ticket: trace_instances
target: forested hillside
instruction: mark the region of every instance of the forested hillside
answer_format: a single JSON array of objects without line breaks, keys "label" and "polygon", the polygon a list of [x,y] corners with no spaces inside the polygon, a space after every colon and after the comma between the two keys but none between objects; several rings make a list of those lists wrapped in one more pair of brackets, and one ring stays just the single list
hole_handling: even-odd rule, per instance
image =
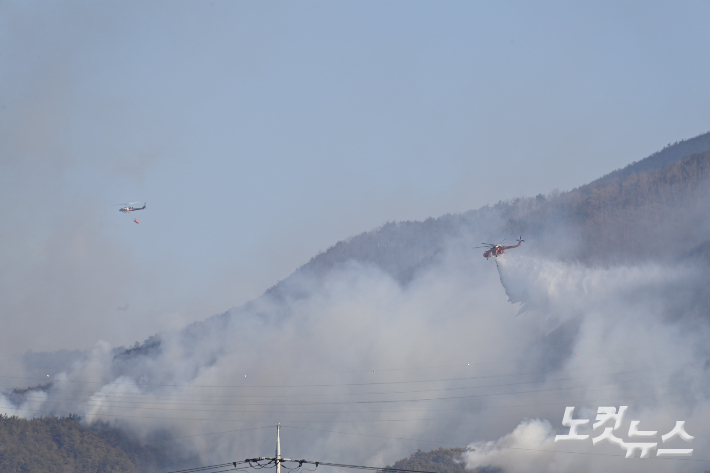
[{"label": "forested hillside", "polygon": [[710,149],[687,157],[656,170],[643,173],[632,173],[625,177],[608,180],[602,185],[589,185],[546,199],[520,199],[505,206],[506,226],[509,232],[545,236],[555,224],[564,228],[570,233],[579,237],[579,243],[574,251],[560,256],[573,256],[584,261],[604,261],[678,257],[709,240],[705,225],[710,207]]},{"label": "forested hillside", "polygon": [[398,461],[391,465],[392,468],[434,472],[441,473],[465,473],[466,471],[463,463],[458,461],[459,458],[466,450],[462,448],[440,448],[426,452],[419,450],[408,457]]},{"label": "forested hillside", "polygon": [[142,444],[126,432],[97,421],[89,427],[81,423],[74,417],[47,417],[32,419],[25,419],[0,415],[0,473],[135,473],[161,471],[167,466],[180,464],[163,448]]},{"label": "forested hillside", "polygon": [[[710,133],[668,147],[658,153],[592,183],[567,192],[559,192],[527,198],[517,198],[460,214],[450,214],[420,222],[390,222],[375,230],[363,233],[336,244],[301,267],[300,272],[317,276],[323,276],[333,267],[351,260],[374,264],[406,283],[416,271],[434,260],[451,239],[485,235],[486,241],[523,235],[534,250],[541,251],[552,257],[577,259],[588,262],[612,262],[618,260],[637,260],[650,257],[657,258],[679,257],[707,243],[707,229],[697,223],[698,214],[707,216],[710,209],[710,137]],[[277,286],[271,293],[280,292]]]},{"label": "forested hillside", "polygon": [[632,174],[638,174],[659,169],[673,162],[678,161],[690,155],[710,149],[710,132],[709,132],[693,138],[676,142],[668,145],[661,150],[642,160],[634,162],[623,168],[612,172],[590,183],[588,187],[594,187],[615,179],[619,179],[627,177]]}]

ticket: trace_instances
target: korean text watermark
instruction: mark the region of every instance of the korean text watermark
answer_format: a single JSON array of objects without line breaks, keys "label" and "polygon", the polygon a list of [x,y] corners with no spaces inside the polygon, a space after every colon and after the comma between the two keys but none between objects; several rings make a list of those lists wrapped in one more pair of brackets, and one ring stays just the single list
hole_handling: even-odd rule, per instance
[{"label": "korean text watermark", "polygon": [[[648,441],[656,439],[658,435],[658,431],[645,431],[639,430],[640,421],[634,420],[630,422],[628,434],[629,439],[647,440],[646,442],[640,441],[624,441],[613,433],[620,428],[628,406],[620,406],[618,410],[614,407],[598,407],[596,421],[592,426],[592,432],[604,426],[603,432],[597,436],[591,439],[593,445],[606,441],[621,448],[627,452],[625,458],[634,458],[637,451],[641,454],[638,458],[648,458],[655,449],[655,457],[691,456],[694,449],[676,448],[658,448],[659,441]],[[590,434],[580,434],[578,429],[589,424],[589,419],[573,419],[574,407],[566,407],[561,425],[569,428],[569,432],[564,435],[556,435],[555,442],[562,441],[584,441],[590,438]],[[660,437],[662,445],[677,438],[690,443],[694,438],[685,431],[685,421],[677,421],[674,428]],[[612,420],[614,426],[605,426]]]}]

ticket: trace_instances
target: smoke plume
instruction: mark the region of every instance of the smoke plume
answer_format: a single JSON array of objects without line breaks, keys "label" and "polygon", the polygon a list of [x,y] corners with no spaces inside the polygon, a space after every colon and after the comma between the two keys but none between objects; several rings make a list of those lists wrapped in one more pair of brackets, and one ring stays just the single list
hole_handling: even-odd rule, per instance
[{"label": "smoke plume", "polygon": [[[0,398],[1,411],[22,416],[79,414],[88,422],[106,419],[135,432],[147,441],[177,443],[183,450],[197,452],[206,464],[273,454],[275,423],[281,423],[284,457],[378,465],[389,464],[419,448],[471,445],[463,460],[472,469],[498,468],[502,471],[669,471],[695,471],[709,443],[710,388],[705,375],[709,329],[705,302],[707,269],[701,265],[648,263],[595,268],[511,249],[494,263],[471,255],[469,239],[451,242],[440,256],[405,284],[374,266],[352,262],[336,267],[324,278],[295,273],[279,289],[244,306],[176,331],[162,333],[129,349],[116,349],[101,341],[92,351],[68,358],[72,364],[51,378],[51,387],[24,393],[19,399]],[[575,406],[575,417],[594,420],[598,406],[629,406],[619,437],[632,419],[641,421],[642,430],[670,431],[678,420],[686,421],[686,431],[694,436],[692,460],[624,459],[624,451],[611,445],[554,443],[554,436],[568,431],[560,422],[566,406]]]}]

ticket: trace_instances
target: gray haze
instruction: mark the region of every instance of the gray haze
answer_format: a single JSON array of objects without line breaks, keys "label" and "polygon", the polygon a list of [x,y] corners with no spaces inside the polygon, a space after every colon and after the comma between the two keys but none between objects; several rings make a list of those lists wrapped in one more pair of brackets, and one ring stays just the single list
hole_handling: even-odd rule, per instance
[{"label": "gray haze", "polygon": [[[708,2],[597,2],[589,5],[554,2],[298,2],[70,1],[56,2],[0,1],[0,198],[4,213],[0,228],[0,363],[5,373],[13,371],[24,352],[87,349],[102,339],[117,347],[219,313],[258,297],[314,255],[336,242],[391,221],[422,220],[452,212],[464,212],[505,199],[574,188],[675,142],[710,130]],[[146,200],[149,208],[132,216],[120,214],[112,204]]]},{"label": "gray haze", "polygon": [[[27,417],[78,413],[88,422],[106,419],[154,443],[174,443],[207,465],[274,453],[274,423],[281,423],[284,456],[384,466],[419,449],[470,445],[477,449],[462,459],[470,466],[514,472],[581,471],[692,472],[710,470],[708,356],[708,264],[701,256],[710,232],[708,184],[666,213],[633,201],[641,226],[627,229],[628,215],[599,200],[596,215],[619,217],[606,227],[530,198],[517,207],[483,205],[523,195],[558,204],[556,188],[572,189],[677,141],[710,130],[708,3],[525,3],[197,2],[0,2],[0,195],[5,213],[0,229],[0,413]],[[642,428],[666,433],[677,420],[685,420],[695,453],[689,460],[624,460],[618,447],[553,444],[565,407],[575,405],[577,416],[593,417],[597,407],[629,405],[627,420],[642,420]],[[522,226],[526,244],[493,262],[481,258],[480,242],[516,239]],[[147,200],[148,210],[122,216],[114,204]],[[523,219],[542,208],[551,214],[538,228]],[[307,261],[340,240],[330,254]],[[362,258],[348,258],[355,246]]]},{"label": "gray haze", "polygon": [[[375,265],[353,262],[336,266],[324,278],[296,272],[276,290],[242,307],[176,331],[166,332],[130,350],[114,350],[105,342],[78,356],[65,371],[49,376],[52,389],[27,393],[19,406],[5,398],[3,411],[24,416],[79,413],[87,420],[112,420],[150,440],[168,438],[199,454],[206,465],[273,453],[274,423],[282,423],[283,456],[385,466],[419,448],[471,445],[477,449],[464,457],[471,467],[490,465],[509,471],[696,471],[710,465],[705,458],[710,445],[710,386],[705,375],[710,329],[703,293],[709,270],[701,261],[660,262],[652,258],[642,263],[599,266],[560,260],[531,241],[491,262],[470,248],[490,236],[474,226],[460,226],[457,236],[448,237],[442,252],[404,284]],[[553,444],[554,434],[567,431],[560,425],[565,407],[572,405],[593,421],[598,406],[630,406],[626,420],[642,420],[642,429],[668,433],[677,420],[685,420],[695,452],[691,460],[624,459],[621,448]],[[545,453],[555,449],[596,454]],[[38,381],[14,380],[17,385]]]}]

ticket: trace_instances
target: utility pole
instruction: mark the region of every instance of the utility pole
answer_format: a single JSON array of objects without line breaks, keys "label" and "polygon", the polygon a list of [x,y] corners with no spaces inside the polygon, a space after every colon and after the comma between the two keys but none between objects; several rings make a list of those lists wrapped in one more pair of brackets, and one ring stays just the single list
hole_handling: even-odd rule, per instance
[{"label": "utility pole", "polygon": [[277,431],[276,450],[275,455],[276,469],[276,473],[281,473],[281,466],[280,462],[281,458],[280,443],[280,424],[277,424]]}]

